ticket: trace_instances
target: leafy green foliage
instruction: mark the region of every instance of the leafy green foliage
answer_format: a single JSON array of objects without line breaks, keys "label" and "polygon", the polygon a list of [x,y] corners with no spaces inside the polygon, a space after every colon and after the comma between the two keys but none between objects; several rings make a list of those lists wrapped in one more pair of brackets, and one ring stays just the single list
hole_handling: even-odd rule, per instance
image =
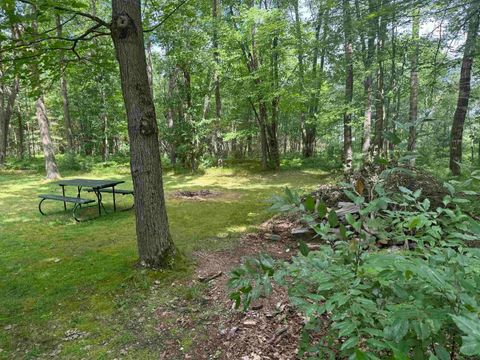
[{"label": "leafy green foliage", "polygon": [[[271,281],[288,288],[290,299],[306,319],[304,331],[311,335],[322,331],[327,327],[326,336],[312,342],[316,337],[304,336],[301,345],[302,353],[324,358],[337,354],[354,359],[379,359],[391,356],[396,359],[450,359],[450,354],[479,355],[480,294],[477,289],[480,284],[480,250],[465,248],[464,242],[479,237],[478,224],[459,209],[460,198],[453,187],[444,208],[431,209],[429,199],[420,200],[421,190],[413,191],[401,186],[398,193],[388,195],[380,186],[376,186],[374,199],[368,203],[352,188],[345,193],[359,208],[358,214],[347,214],[341,220],[333,209],[328,211],[324,204],[315,204],[309,195],[299,203],[300,195],[287,189],[284,197],[275,198],[274,210],[302,213],[304,218],[326,244],[317,251],[311,251],[301,242],[298,253],[290,262],[274,261],[263,254],[258,260],[250,260],[232,272],[229,284],[233,290],[232,299],[246,308],[253,299],[269,294]],[[376,251],[376,240],[417,245],[415,251]]]},{"label": "leafy green foliage", "polygon": [[[327,336],[316,343],[302,343],[302,350],[326,356],[333,348],[344,356],[353,356],[358,349],[367,350],[366,355],[369,359],[382,358],[382,354],[390,353],[408,358],[412,352],[419,359],[450,352],[453,344],[460,343],[460,329],[469,335],[464,336],[461,351],[466,355],[478,355],[479,295],[476,287],[480,284],[480,251],[469,249],[458,252],[448,248],[439,248],[422,254],[366,252],[361,255],[362,264],[357,267],[347,247],[338,251],[326,246],[319,251],[300,254],[292,258],[292,262],[275,262],[263,256],[258,260],[251,260],[231,274],[230,286],[237,290],[231,294],[239,305],[241,296],[245,308],[255,298],[261,295],[268,295],[271,288],[269,280],[288,287],[291,302],[300,310],[306,319],[305,330],[314,333],[324,328],[324,315],[329,317]],[[432,349],[430,344],[443,344]],[[260,265],[268,262],[268,267]]]}]

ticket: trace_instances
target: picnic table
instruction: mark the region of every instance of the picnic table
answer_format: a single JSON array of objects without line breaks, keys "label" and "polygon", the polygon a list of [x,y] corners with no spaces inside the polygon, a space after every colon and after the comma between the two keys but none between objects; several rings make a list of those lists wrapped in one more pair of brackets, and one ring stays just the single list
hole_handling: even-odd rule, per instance
[{"label": "picnic table", "polygon": [[[116,206],[115,195],[120,194],[125,195],[127,194],[134,195],[132,190],[117,189],[114,187],[125,182],[121,180],[95,179],[88,179],[76,178],[78,179],[61,180],[56,182],[62,189],[62,195],[52,194],[43,194],[38,196],[42,199],[39,204],[39,210],[41,214],[45,215],[41,207],[44,200],[51,200],[62,201],[64,205],[64,210],[67,210],[67,203],[74,203],[73,214],[75,220],[80,221],[76,215],[76,210],[83,205],[95,202],[95,200],[81,198],[81,191],[86,188],[88,192],[92,192],[96,195],[99,217],[102,213],[102,207],[106,214],[106,211],[102,201],[102,193],[111,193],[113,197],[113,203],[114,211],[116,211]],[[77,187],[77,197],[72,197],[66,196],[65,189],[67,186]]]}]

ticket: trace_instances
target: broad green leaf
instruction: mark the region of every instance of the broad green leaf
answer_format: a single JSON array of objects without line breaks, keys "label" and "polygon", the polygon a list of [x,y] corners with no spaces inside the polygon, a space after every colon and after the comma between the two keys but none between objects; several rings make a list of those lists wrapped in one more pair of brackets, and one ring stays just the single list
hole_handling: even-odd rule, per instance
[{"label": "broad green leaf", "polygon": [[315,208],[315,202],[314,198],[310,195],[308,195],[305,200],[304,203],[305,210],[309,212],[313,212]]},{"label": "broad green leaf", "polygon": [[350,349],[356,346],[358,342],[358,338],[357,336],[353,336],[353,337],[348,338],[342,345],[340,349],[341,350],[343,351],[344,350]]},{"label": "broad green leaf", "polygon": [[443,345],[435,345],[435,352],[439,360],[449,360],[451,359],[450,354]]},{"label": "broad green leaf", "polygon": [[401,192],[408,195],[412,195],[414,193],[411,190],[405,187],[401,186],[398,187]]},{"label": "broad green leaf", "polygon": [[394,341],[398,343],[399,342],[404,338],[407,333],[409,329],[409,324],[408,320],[404,319],[396,319],[392,325],[391,328],[391,333]]},{"label": "broad green leaf", "polygon": [[338,226],[339,223],[337,215],[335,211],[333,210],[331,210],[328,215],[328,221],[331,227],[333,228],[337,226]]},{"label": "broad green leaf", "polygon": [[328,211],[326,204],[324,202],[320,202],[320,203],[317,210],[319,218],[324,218],[326,215]]},{"label": "broad green leaf", "polygon": [[366,354],[362,351],[358,349],[356,349],[355,352],[353,359],[358,360],[367,360],[369,359]]},{"label": "broad green leaf", "polygon": [[306,257],[309,253],[310,251],[308,247],[304,241],[300,241],[299,244],[299,250],[302,255]]}]

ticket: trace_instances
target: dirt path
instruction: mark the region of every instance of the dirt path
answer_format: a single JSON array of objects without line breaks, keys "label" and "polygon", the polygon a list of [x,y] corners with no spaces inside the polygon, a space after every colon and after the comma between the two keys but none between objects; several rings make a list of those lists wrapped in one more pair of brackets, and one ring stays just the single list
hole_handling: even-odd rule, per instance
[{"label": "dirt path", "polygon": [[[228,274],[234,267],[240,264],[243,258],[266,252],[275,258],[289,258],[298,246],[290,237],[290,230],[298,224],[288,219],[276,218],[261,225],[257,233],[245,234],[235,248],[218,252],[208,253],[199,252],[195,254],[197,265],[194,277],[190,285],[210,277],[216,277],[209,281],[201,300],[196,300],[196,304],[187,301],[173,303],[157,309],[158,323],[158,331],[171,334],[186,328],[195,329],[188,351],[184,351],[172,336],[160,359],[234,359],[249,360],[272,359],[296,359],[298,338],[303,320],[288,303],[287,293],[284,289],[275,288],[272,296],[254,303],[249,311],[233,310],[227,286]],[[280,240],[275,241],[266,239],[268,233],[280,235]]]}]

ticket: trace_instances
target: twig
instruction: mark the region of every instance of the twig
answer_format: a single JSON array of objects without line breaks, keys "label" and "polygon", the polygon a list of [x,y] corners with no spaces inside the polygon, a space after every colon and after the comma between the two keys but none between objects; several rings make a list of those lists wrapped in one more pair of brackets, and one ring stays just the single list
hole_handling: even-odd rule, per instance
[{"label": "twig", "polygon": [[188,0],[181,0],[177,5],[171,12],[164,16],[160,22],[149,29],[146,29],[142,32],[147,33],[151,32],[155,30],[159,27],[175,13],[179,8],[185,4]]}]

